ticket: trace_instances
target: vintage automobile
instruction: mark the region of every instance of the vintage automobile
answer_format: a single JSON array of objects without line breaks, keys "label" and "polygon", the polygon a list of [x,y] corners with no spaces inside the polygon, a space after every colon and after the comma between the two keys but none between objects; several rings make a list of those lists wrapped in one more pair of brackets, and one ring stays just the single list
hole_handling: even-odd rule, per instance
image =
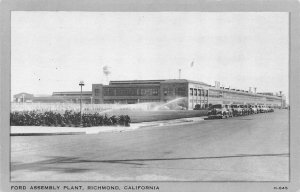
[{"label": "vintage automobile", "polygon": [[233,112],[233,116],[239,116],[243,115],[243,109],[239,106],[241,105],[231,105],[231,108]]},{"label": "vintage automobile", "polygon": [[233,117],[233,110],[230,105],[224,105],[225,107],[225,109],[226,107],[229,112],[229,117]]},{"label": "vintage automobile", "polygon": [[265,113],[265,111],[262,105],[258,105],[258,109],[259,113]]},{"label": "vintage automobile", "polygon": [[269,112],[269,108],[266,106],[262,106],[263,112],[265,113]]},{"label": "vintage automobile", "polygon": [[257,108],[257,113],[260,113],[260,106],[259,105],[255,105],[256,110]]},{"label": "vintage automobile", "polygon": [[232,117],[233,115],[231,111],[230,109],[229,111],[229,107],[228,105],[220,104],[214,104],[216,105],[212,105],[209,109],[208,116],[209,119],[220,118],[225,118]]},{"label": "vintage automobile", "polygon": [[250,111],[251,109],[251,114],[257,114],[258,112],[257,106],[255,105],[249,105]]},{"label": "vintage automobile", "polygon": [[251,113],[251,109],[247,106],[249,105],[240,105],[240,106],[243,110],[243,115],[250,115]]},{"label": "vintage automobile", "polygon": [[268,113],[269,112],[274,112],[274,109],[270,106],[265,106],[265,107]]},{"label": "vintage automobile", "polygon": [[274,110],[270,105],[269,108],[269,112],[274,112]]},{"label": "vintage automobile", "polygon": [[268,108],[267,107],[263,105],[259,105],[260,113],[267,113],[268,112]]}]

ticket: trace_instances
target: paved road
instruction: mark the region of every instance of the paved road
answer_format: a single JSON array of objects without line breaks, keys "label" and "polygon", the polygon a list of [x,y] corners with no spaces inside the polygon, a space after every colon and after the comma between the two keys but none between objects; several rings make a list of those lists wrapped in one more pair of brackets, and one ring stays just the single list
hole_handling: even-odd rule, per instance
[{"label": "paved road", "polygon": [[104,133],[92,135],[47,136],[33,136],[11,137],[11,144],[12,150],[11,154],[12,166],[11,180],[16,181],[111,181],[119,180],[128,181],[142,180],[147,181],[257,181],[285,181],[289,180],[288,111],[284,110],[278,110],[273,113],[262,114],[219,120],[207,120],[191,124],[144,128],[133,131],[124,132]]}]

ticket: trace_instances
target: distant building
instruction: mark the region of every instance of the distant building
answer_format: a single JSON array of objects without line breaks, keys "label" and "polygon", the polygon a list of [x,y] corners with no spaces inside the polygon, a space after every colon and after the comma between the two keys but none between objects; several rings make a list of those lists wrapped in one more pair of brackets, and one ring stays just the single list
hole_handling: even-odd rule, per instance
[{"label": "distant building", "polygon": [[[25,93],[20,93],[13,96],[14,100],[14,102],[18,102],[37,103],[79,103],[80,101],[80,91],[76,92],[72,91],[74,92],[53,92],[53,94],[51,95],[41,96]],[[92,92],[90,91],[83,91],[82,94],[82,102],[85,103],[91,103],[92,101]]]},{"label": "distant building", "polygon": [[23,92],[18,94],[17,94],[13,96],[13,102],[23,102],[21,103],[26,102],[32,102],[32,101],[34,97],[34,95],[32,94],[27,93]]}]

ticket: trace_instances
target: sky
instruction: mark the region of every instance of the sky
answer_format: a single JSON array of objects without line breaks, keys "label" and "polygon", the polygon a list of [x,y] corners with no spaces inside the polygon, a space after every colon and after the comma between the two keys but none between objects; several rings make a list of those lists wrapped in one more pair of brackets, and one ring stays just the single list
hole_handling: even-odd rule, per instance
[{"label": "sky", "polygon": [[[289,46],[289,20],[288,13],[281,12],[142,12],[22,12],[13,11],[11,19],[11,91],[12,95],[22,92],[37,94],[51,94],[55,91],[80,91],[79,83],[82,79],[85,83],[83,91],[91,91],[93,83],[105,83],[109,80],[170,79],[179,79],[179,69],[181,69],[181,78],[203,82],[213,85],[218,80],[222,86],[247,90],[251,87],[256,87],[258,92],[275,92],[282,91],[288,97]],[[103,72],[103,66],[107,66],[111,74],[106,78]]]}]

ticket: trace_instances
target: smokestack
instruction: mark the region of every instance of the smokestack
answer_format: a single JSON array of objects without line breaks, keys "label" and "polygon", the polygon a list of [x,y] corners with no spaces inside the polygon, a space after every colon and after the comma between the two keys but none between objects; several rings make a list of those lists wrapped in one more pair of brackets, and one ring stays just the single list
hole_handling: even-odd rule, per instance
[{"label": "smokestack", "polygon": [[254,87],[254,93],[256,93],[256,89],[258,88]]},{"label": "smokestack", "polygon": [[179,79],[181,79],[181,69],[179,69]]}]

